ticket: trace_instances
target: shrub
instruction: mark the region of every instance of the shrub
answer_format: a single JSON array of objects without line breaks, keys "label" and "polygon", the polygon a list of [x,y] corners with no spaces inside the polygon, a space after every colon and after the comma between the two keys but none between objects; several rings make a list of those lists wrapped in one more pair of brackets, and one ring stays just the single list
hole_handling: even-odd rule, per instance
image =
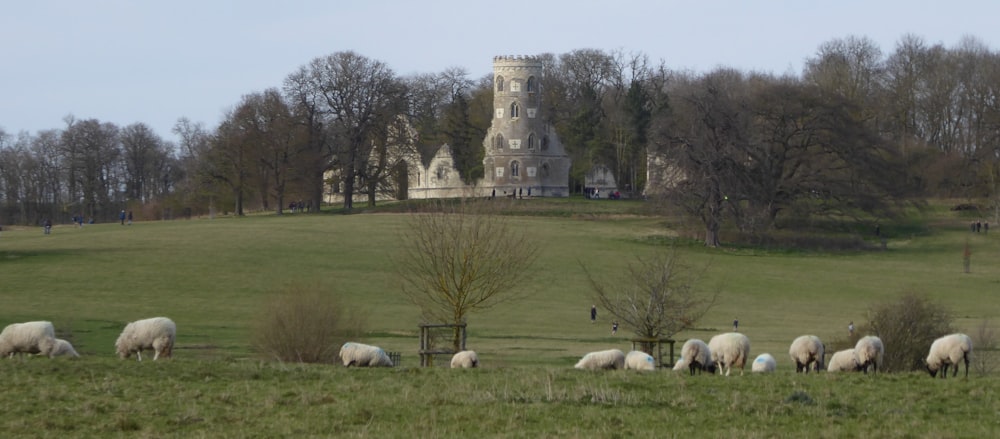
[{"label": "shrub", "polygon": [[939,337],[954,332],[951,314],[942,304],[934,302],[924,296],[913,293],[905,293],[897,299],[877,305],[870,310],[868,326],[860,328],[865,335],[875,335],[881,338],[885,347],[884,365],[879,368],[888,372],[923,370],[930,345]]},{"label": "shrub", "polygon": [[340,346],[345,342],[356,337],[363,332],[363,313],[347,309],[335,293],[326,291],[318,286],[292,284],[274,293],[265,302],[253,338],[253,346],[263,354],[281,361],[311,363],[332,363],[336,362]]}]

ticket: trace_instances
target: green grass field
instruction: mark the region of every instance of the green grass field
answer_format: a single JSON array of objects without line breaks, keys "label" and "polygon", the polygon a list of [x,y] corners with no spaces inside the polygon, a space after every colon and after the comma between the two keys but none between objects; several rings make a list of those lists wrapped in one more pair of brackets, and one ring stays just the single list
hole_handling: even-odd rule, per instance
[{"label": "green grass field", "polygon": [[[868,308],[909,291],[924,294],[950,307],[958,327],[971,333],[986,319],[996,326],[1000,308],[1000,236],[968,233],[968,219],[943,209],[933,210],[925,232],[883,223],[889,238],[887,251],[836,253],[705,248],[682,244],[694,264],[710,264],[702,287],[720,290],[720,301],[694,330],[677,335],[678,340],[729,331],[734,317],[752,341],[751,356],[768,351],[778,359],[778,374],[765,377],[686,377],[663,371],[641,375],[618,372],[598,374],[572,370],[578,357],[594,349],[630,349],[628,327],[610,334],[611,317],[599,312],[599,324],[589,323],[592,293],[580,265],[600,276],[617,276],[634,257],[651,253],[669,232],[661,219],[642,216],[639,202],[590,202],[574,199],[511,203],[512,221],[542,244],[532,281],[522,286],[529,297],[469,317],[468,347],[479,352],[484,369],[464,372],[417,368],[419,312],[403,298],[390,260],[398,251],[408,216],[391,213],[262,216],[91,225],[81,229],[58,225],[48,237],[38,228],[4,228],[0,240],[0,325],[27,320],[52,320],[61,336],[70,338],[83,357],[77,360],[36,358],[1,362],[0,374],[8,385],[0,407],[4,432],[29,436],[104,436],[116,434],[150,436],[338,436],[445,437],[472,434],[521,437],[665,437],[691,435],[766,437],[809,434],[821,437],[966,437],[999,431],[998,376],[973,373],[969,380],[935,380],[917,373],[878,376],[796,376],[787,357],[788,344],[798,335],[812,332],[828,342],[845,337],[847,322],[865,323]],[[295,282],[322,286],[369,316],[363,341],[402,354],[402,367],[389,370],[359,370],[320,365],[294,365],[265,361],[249,347],[250,332],[268,294]],[[137,364],[114,359],[114,341],[126,321],[165,314],[178,322],[178,338],[173,361]],[[962,253],[967,241],[972,251],[970,274],[963,271]]]}]

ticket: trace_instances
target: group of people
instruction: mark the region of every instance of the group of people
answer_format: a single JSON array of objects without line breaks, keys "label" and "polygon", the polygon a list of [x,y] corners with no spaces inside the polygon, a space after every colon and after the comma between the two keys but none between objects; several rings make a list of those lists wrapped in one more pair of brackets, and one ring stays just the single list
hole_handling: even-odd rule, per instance
[{"label": "group of people", "polygon": [[989,230],[989,222],[984,222],[980,220],[970,223],[970,231],[976,233],[982,232],[987,234]]},{"label": "group of people", "polygon": [[311,200],[306,203],[300,200],[296,202],[294,201],[290,202],[288,206],[289,210],[293,213],[297,211],[302,212],[308,212],[312,210],[312,204]]},{"label": "group of people", "polygon": [[126,211],[122,210],[119,215],[119,217],[121,225],[126,225],[126,219],[128,225],[131,225],[133,220],[133,214],[131,210],[126,213]]}]

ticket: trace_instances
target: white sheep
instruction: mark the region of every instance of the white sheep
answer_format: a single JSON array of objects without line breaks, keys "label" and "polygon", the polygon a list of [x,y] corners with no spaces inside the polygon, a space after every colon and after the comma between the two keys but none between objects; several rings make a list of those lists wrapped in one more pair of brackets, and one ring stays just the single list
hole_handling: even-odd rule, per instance
[{"label": "white sheep", "polygon": [[725,376],[729,376],[733,366],[739,367],[741,376],[749,355],[750,347],[750,341],[745,335],[735,332],[730,332],[717,335],[711,338],[708,344],[711,355],[711,359],[718,369],[719,373],[723,374],[723,368],[725,368]]},{"label": "white sheep", "polygon": [[127,358],[134,352],[137,356],[137,360],[141,362],[141,352],[147,349],[154,350],[154,361],[161,357],[171,357],[176,335],[176,325],[171,319],[164,317],[156,317],[128,323],[116,341],[115,346],[117,354],[123,359]]},{"label": "white sheep", "polygon": [[877,374],[879,365],[883,364],[884,348],[883,342],[876,336],[865,336],[860,339],[855,346],[855,357],[862,371],[867,374],[870,366],[873,372]]},{"label": "white sheep", "polygon": [[768,373],[776,371],[776,360],[770,353],[763,353],[756,357],[752,364],[751,371],[755,373]]},{"label": "white sheep", "polygon": [[47,321],[31,321],[33,322],[15,323],[6,326],[0,334],[0,357],[12,357],[16,354],[41,354],[51,357],[55,346],[55,332],[52,323]]},{"label": "white sheep", "polygon": [[79,357],[80,356],[75,350],[71,343],[66,340],[57,338],[55,340],[54,347],[50,355],[52,357],[60,356],[64,356]]},{"label": "white sheep", "polygon": [[654,357],[647,353],[640,351],[631,351],[625,356],[624,368],[627,370],[652,371],[656,369],[655,361]]},{"label": "white sheep", "polygon": [[621,350],[615,349],[610,350],[598,351],[589,353],[582,357],[574,367],[578,369],[598,370],[605,369],[624,369],[625,355]]},{"label": "white sheep", "polygon": [[971,337],[961,333],[955,333],[936,339],[931,345],[928,357],[926,359],[926,367],[931,376],[935,378],[938,371],[942,370],[942,379],[947,377],[949,365],[954,367],[953,377],[957,376],[959,366],[959,362],[964,360],[965,366],[965,376],[968,377],[969,357],[973,349]]},{"label": "white sheep", "polygon": [[819,337],[812,335],[803,335],[795,339],[790,346],[789,353],[791,359],[796,366],[796,373],[803,372],[808,373],[810,369],[818,371],[824,368],[825,356],[825,348]]},{"label": "white sheep", "polygon": [[457,352],[452,358],[450,364],[451,368],[475,368],[479,366],[479,360],[476,352],[471,350]]},{"label": "white sheep", "polygon": [[675,364],[673,371],[681,371],[685,369],[689,369],[691,375],[694,375],[696,370],[701,371],[709,371],[714,374],[714,365],[708,345],[703,341],[699,339],[688,339],[681,348],[681,357]]},{"label": "white sheep", "polygon": [[854,348],[850,348],[842,351],[835,352],[831,357],[827,368],[828,372],[859,371],[861,370],[856,358]]},{"label": "white sheep", "polygon": [[382,348],[365,344],[353,342],[347,342],[340,349],[339,356],[345,367],[355,366],[362,367],[394,367],[393,363],[388,355]]}]

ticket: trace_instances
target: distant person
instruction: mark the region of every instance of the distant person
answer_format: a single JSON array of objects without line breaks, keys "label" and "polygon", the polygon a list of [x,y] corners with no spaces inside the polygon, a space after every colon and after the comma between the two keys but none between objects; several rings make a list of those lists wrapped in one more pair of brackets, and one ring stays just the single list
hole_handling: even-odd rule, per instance
[{"label": "distant person", "polygon": [[496,193],[496,191],[494,187],[491,192],[491,196],[490,199],[495,199]]},{"label": "distant person", "polygon": [[133,213],[130,209],[127,214],[127,223],[128,225],[132,225],[133,219]]},{"label": "distant person", "polygon": [[984,222],[984,226],[983,224],[984,230],[984,234],[988,234],[989,228],[989,224],[988,222]]},{"label": "distant person", "polygon": [[616,321],[614,321],[612,325],[612,335],[616,335],[618,328],[618,322]]},{"label": "distant person", "polygon": [[126,215],[126,211],[122,209],[119,215],[120,223],[121,225],[125,225]]},{"label": "distant person", "polygon": [[43,230],[45,235],[49,235],[51,232],[52,227],[52,223],[50,219],[46,218],[43,223]]},{"label": "distant person", "polygon": [[853,337],[855,328],[852,320],[849,324],[848,326],[849,336]]},{"label": "distant person", "polygon": [[523,188],[519,188],[519,199],[523,199]]},{"label": "distant person", "polygon": [[738,319],[734,319],[733,324],[733,330],[735,333],[738,329],[739,322]]},{"label": "distant person", "polygon": [[594,323],[596,322],[597,314],[597,310],[596,305],[593,305],[590,311],[590,314],[591,322]]}]

